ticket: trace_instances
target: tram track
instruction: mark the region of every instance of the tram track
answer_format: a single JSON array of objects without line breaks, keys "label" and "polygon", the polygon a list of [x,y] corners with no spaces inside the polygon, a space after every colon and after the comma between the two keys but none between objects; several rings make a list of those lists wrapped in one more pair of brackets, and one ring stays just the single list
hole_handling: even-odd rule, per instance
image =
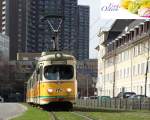
[{"label": "tram track", "polygon": [[49,120],[59,120],[59,119],[54,112],[50,112],[49,115],[50,113],[50,117],[51,119]]},{"label": "tram track", "polygon": [[[59,113],[55,112],[51,112],[49,113],[50,115],[50,120],[71,120],[69,119],[73,120],[76,120],[76,118],[79,118],[79,120],[96,120],[94,119],[89,117],[89,116],[79,113],[79,111],[69,111],[71,112],[67,111],[69,112],[60,112],[62,113],[58,112]],[[72,118],[69,118],[65,115],[67,114],[65,113],[70,114],[71,117],[72,115]]]},{"label": "tram track", "polygon": [[83,118],[85,119],[83,120],[96,120],[89,117],[79,113],[80,112],[70,112],[72,113]]}]

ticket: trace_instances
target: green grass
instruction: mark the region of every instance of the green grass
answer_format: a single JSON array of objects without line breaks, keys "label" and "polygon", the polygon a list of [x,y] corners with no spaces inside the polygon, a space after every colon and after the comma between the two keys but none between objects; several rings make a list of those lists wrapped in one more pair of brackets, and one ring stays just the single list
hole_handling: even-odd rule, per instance
[{"label": "green grass", "polygon": [[[150,120],[150,111],[146,111],[140,110],[142,111],[138,111],[122,112],[118,112],[112,111],[114,112],[109,111],[97,112],[79,112],[82,114],[91,117],[89,118],[93,118],[95,120]],[[38,109],[30,106],[26,104],[23,104],[28,107],[28,110],[21,116],[17,118],[11,119],[14,120],[51,120],[49,112]],[[63,120],[83,120],[85,119],[81,117],[69,112],[55,112],[58,117],[59,118]]]},{"label": "green grass", "polygon": [[28,110],[21,116],[13,119],[11,120],[50,120],[50,116],[48,112],[46,111],[41,110],[30,106],[25,104],[23,105],[27,106]]},{"label": "green grass", "polygon": [[69,112],[56,112],[56,114],[60,120],[86,120],[82,117],[81,117]]},{"label": "green grass", "polygon": [[92,118],[98,120],[150,120],[150,111],[133,111],[129,112],[83,112],[81,113],[91,117]]}]

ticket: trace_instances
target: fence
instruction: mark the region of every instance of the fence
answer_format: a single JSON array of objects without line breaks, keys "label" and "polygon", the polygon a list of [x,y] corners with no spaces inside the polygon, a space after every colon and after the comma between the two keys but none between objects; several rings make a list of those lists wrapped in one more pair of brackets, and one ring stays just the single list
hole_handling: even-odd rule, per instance
[{"label": "fence", "polygon": [[85,99],[77,99],[75,106],[76,107],[80,107],[93,108],[97,109],[102,108],[102,109],[104,108],[109,109],[130,110],[139,110],[143,109],[146,110],[150,110],[150,98],[138,99],[118,99],[114,98],[116,99],[108,99],[110,100],[106,99],[105,100],[101,99],[91,99],[93,100],[88,99],[84,100]]}]

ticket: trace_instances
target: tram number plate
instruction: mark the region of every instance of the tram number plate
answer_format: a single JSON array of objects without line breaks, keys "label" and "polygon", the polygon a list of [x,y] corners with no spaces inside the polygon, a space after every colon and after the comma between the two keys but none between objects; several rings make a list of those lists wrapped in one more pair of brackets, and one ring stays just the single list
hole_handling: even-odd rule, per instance
[{"label": "tram number plate", "polygon": [[67,64],[67,61],[52,61],[52,64]]},{"label": "tram number plate", "polygon": [[61,88],[57,88],[56,91],[58,93],[62,92],[62,89]]}]

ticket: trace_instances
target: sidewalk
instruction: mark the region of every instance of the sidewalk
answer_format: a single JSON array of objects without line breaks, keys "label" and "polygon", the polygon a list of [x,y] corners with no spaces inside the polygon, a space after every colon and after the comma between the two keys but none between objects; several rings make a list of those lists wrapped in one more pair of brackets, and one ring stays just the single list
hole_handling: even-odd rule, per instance
[{"label": "sidewalk", "polygon": [[20,115],[28,109],[24,106],[18,103],[0,103],[0,120],[9,120]]}]

